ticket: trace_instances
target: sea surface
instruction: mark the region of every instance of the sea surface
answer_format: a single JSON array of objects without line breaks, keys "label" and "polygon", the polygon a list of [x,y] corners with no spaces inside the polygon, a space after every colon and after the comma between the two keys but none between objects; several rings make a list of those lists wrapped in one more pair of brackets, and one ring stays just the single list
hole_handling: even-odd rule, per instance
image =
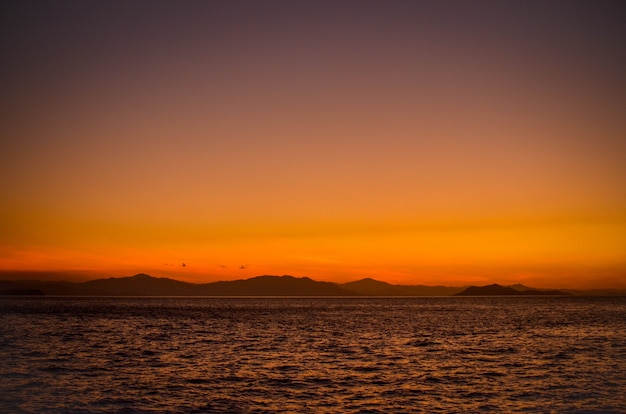
[{"label": "sea surface", "polygon": [[5,413],[385,413],[437,412],[626,413],[626,298],[570,297],[304,298],[126,298],[8,297],[0,299],[0,412]]}]

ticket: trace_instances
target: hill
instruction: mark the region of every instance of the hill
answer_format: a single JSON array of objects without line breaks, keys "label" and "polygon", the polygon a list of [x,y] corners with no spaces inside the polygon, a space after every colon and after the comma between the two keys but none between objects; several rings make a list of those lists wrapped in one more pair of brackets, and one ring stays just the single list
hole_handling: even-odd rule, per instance
[{"label": "hill", "polygon": [[342,288],[336,284],[328,282],[321,282],[315,281],[307,277],[299,278],[291,276],[268,276],[266,275],[244,280],[226,281],[218,282],[202,285],[206,295],[229,296],[350,296],[351,292]]},{"label": "hill", "polygon": [[371,296],[448,296],[453,295],[463,290],[463,288],[459,287],[434,286],[416,285],[394,285],[369,278],[365,278],[357,281],[345,283],[340,285],[345,289],[358,295]]},{"label": "hill", "polygon": [[539,295],[543,296],[550,295],[570,295],[567,293],[556,290],[544,290],[522,287],[523,291],[518,288],[502,286],[498,284],[492,284],[480,287],[475,286],[471,286],[461,292],[454,295],[457,296],[534,296]]},{"label": "hill", "polygon": [[184,296],[197,294],[195,284],[188,283],[167,278],[158,278],[143,274],[139,274],[131,277],[102,279],[93,280],[79,284],[81,289],[101,295],[149,296]]}]

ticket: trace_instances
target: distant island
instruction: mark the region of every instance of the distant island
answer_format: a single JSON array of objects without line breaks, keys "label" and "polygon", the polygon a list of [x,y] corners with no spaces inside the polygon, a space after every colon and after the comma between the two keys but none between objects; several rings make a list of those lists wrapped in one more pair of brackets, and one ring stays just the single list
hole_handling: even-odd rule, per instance
[{"label": "distant island", "polygon": [[491,284],[483,287],[471,286],[460,292],[455,294],[455,296],[551,296],[570,295],[572,294],[563,291],[550,289],[546,290],[527,288],[517,289],[513,287],[507,287],[496,284]]},{"label": "distant island", "polygon": [[146,274],[139,274],[129,277],[99,279],[83,282],[27,280],[0,280],[0,295],[43,295],[66,296],[402,296],[406,297],[425,296],[521,296],[572,295],[626,295],[625,290],[602,290],[588,291],[537,289],[521,285],[503,286],[496,284],[485,286],[456,287],[415,285],[395,285],[369,278],[346,283],[319,282],[306,277],[280,276],[259,276],[247,279],[206,283],[201,284],[184,282],[169,278],[154,277]]}]

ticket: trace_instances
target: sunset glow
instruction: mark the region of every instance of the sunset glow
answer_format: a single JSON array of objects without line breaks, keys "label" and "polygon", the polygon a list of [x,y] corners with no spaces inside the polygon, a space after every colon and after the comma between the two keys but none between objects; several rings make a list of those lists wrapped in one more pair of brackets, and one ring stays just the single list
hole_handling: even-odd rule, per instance
[{"label": "sunset glow", "polygon": [[144,273],[194,282],[240,279],[265,274],[307,276],[317,280],[346,282],[368,277],[399,284],[454,285],[505,283],[558,288],[626,288],[626,51],[623,19],[605,3],[393,2],[188,2],[119,2],[13,5],[11,24],[5,25],[3,93],[0,151],[0,269],[7,274],[16,271],[62,272],[78,280]]}]

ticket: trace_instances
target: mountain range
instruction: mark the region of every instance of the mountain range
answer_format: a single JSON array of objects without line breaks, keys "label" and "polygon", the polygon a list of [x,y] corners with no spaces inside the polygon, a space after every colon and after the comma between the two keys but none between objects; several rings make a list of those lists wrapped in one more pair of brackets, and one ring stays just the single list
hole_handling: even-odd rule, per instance
[{"label": "mountain range", "polygon": [[153,277],[145,274],[140,274],[130,277],[99,279],[83,282],[24,280],[0,280],[0,293],[16,295],[21,294],[106,296],[432,296],[451,295],[460,292],[462,288],[435,286],[410,286],[394,285],[368,278],[353,282],[343,284],[315,281],[307,277],[279,276],[259,276],[244,280],[224,281],[200,284],[183,282],[174,279]]},{"label": "mountain range", "polygon": [[369,278],[347,283],[336,283],[315,281],[307,277],[279,276],[260,276],[247,279],[199,284],[180,281],[168,278],[152,277],[143,273],[129,277],[99,279],[83,282],[26,280],[0,280],[0,295],[45,295],[78,296],[442,296],[543,295],[626,295],[626,290],[600,290],[594,291],[550,290],[534,289],[522,285],[504,286],[497,285],[461,287],[410,285],[395,285]]}]

